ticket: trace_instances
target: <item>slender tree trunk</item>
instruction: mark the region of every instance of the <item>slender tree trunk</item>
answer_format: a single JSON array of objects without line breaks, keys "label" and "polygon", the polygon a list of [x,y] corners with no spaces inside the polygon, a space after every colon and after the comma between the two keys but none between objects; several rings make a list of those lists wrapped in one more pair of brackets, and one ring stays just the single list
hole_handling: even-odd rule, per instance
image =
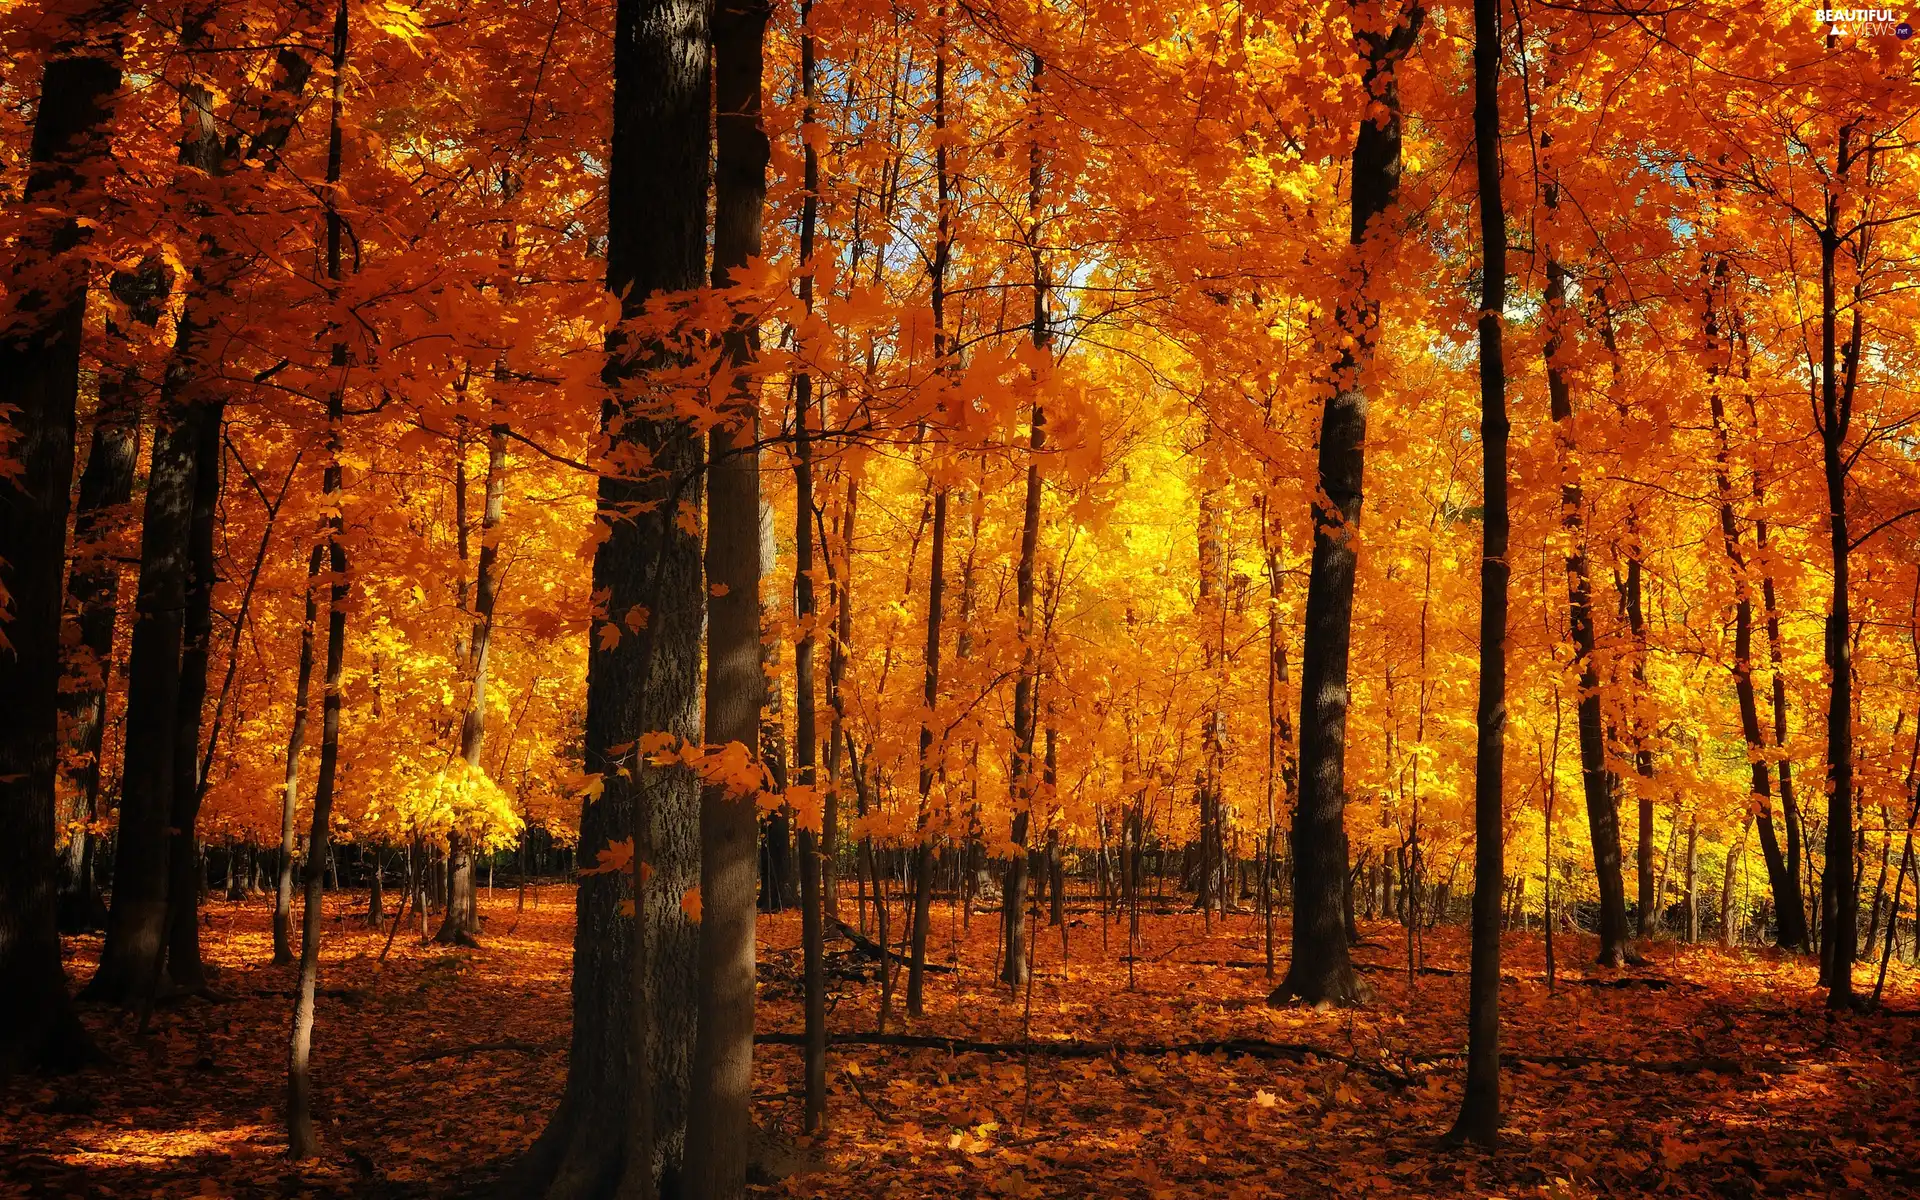
[{"label": "slender tree trunk", "polygon": [[[1851,333],[1843,352],[1836,339],[1836,263],[1839,247],[1839,193],[1829,189],[1821,241],[1821,392],[1817,423],[1822,443],[1832,565],[1830,606],[1826,624],[1826,662],[1830,673],[1826,765],[1828,800],[1822,909],[1822,963],[1830,1009],[1852,1008],[1856,1003],[1852,971],[1857,952],[1857,892],[1854,882],[1854,803],[1853,687],[1847,494],[1849,466],[1846,448],[1863,335],[1862,290],[1858,281],[1853,290]],[[1838,151],[1837,176],[1844,181],[1856,152],[1844,133]],[[1857,259],[1865,270],[1867,233],[1862,229]],[[1844,384],[1839,376],[1840,355],[1844,354]]]},{"label": "slender tree trunk", "polygon": [[[795,372],[794,466],[795,476],[795,615],[799,633],[795,651],[795,770],[798,786],[817,795],[816,759],[818,740],[814,673],[817,609],[813,576],[815,529],[812,440],[813,379],[809,370]],[[804,1008],[804,1134],[817,1139],[826,1133],[826,1003],[824,973],[824,905],[822,849],[824,828],[831,828],[823,809],[800,814],[798,846],[801,883]],[[813,258],[820,185],[817,153],[812,139],[803,137],[803,194],[799,235],[800,297],[805,313],[812,313],[814,294]],[[802,126],[810,126],[815,116],[815,43],[811,23],[811,0],[800,0]],[[807,342],[796,335],[796,359],[804,365]],[[832,680],[837,705],[837,677]],[[825,426],[824,393],[821,420]]]},{"label": "slender tree trunk", "polygon": [[66,529],[75,453],[80,362],[86,302],[87,264],[77,251],[84,235],[76,216],[94,203],[85,186],[96,162],[106,156],[120,78],[119,27],[125,7],[104,5],[79,17],[43,68],[22,198],[30,205],[56,202],[70,209],[29,221],[1,268],[15,323],[0,344],[0,406],[7,408],[12,437],[7,456],[20,468],[0,479],[0,580],[11,603],[0,654],[0,1079],[24,1067],[75,1069],[92,1056],[91,1045],[70,1004],[57,929],[54,858],[59,737],[60,626]]},{"label": "slender tree trunk", "polygon": [[[331,354],[334,383],[328,397],[328,460],[323,475],[329,581],[328,630],[323,688],[321,744],[305,871],[302,940],[290,1043],[286,1112],[290,1157],[297,1162],[313,1157],[319,1151],[313,1123],[310,1059],[323,924],[322,870],[329,859],[330,818],[338,760],[347,610],[350,586],[344,539],[342,449],[348,349],[337,326]],[[339,0],[332,41],[332,110],[326,180],[336,186],[341,178],[349,18],[347,0]],[[333,198],[339,193],[330,186],[326,203],[326,259],[330,298],[337,301],[344,225]]]},{"label": "slender tree trunk", "polygon": [[1498,80],[1502,41],[1498,0],[1474,0],[1474,138],[1483,272],[1478,322],[1484,519],[1479,640],[1480,661],[1475,782],[1475,879],[1469,995],[1469,1038],[1465,1091],[1452,1137],[1491,1147],[1497,1140],[1501,1122],[1499,1029],[1500,895],[1504,880],[1503,827],[1503,765],[1506,719],[1506,633],[1509,585],[1507,446],[1509,432],[1501,329],[1506,293],[1506,223],[1500,188],[1500,136]]},{"label": "slender tree trunk", "polygon": [[290,933],[299,759],[304,747],[310,705],[309,700],[314,658],[314,639],[317,616],[316,588],[325,550],[324,545],[315,545],[310,554],[305,593],[305,609],[297,671],[293,717],[288,743],[281,809],[281,838],[277,866],[276,898],[273,919],[274,947],[273,962],[277,965],[292,963]]},{"label": "slender tree trunk", "polygon": [[[1561,527],[1568,541],[1564,557],[1570,629],[1577,658],[1578,682],[1577,727],[1583,786],[1600,901],[1598,962],[1607,966],[1622,966],[1630,957],[1615,783],[1607,766],[1586,526],[1586,505],[1581,480],[1570,382],[1562,358],[1567,308],[1566,274],[1550,250],[1546,256],[1545,312],[1548,325],[1545,353],[1550,409],[1560,466]],[[1548,210],[1558,208],[1558,185],[1549,181],[1542,190]],[[1541,137],[1543,150],[1550,139]]]},{"label": "slender tree trunk", "polygon": [[1738,839],[1728,849],[1723,876],[1720,910],[1721,924],[1721,938],[1723,947],[1730,948],[1737,942],[1734,911],[1733,885],[1738,863],[1745,850],[1747,835],[1753,824],[1753,816],[1750,811]]},{"label": "slender tree trunk", "polygon": [[1356,292],[1342,299],[1336,318],[1345,345],[1334,368],[1320,431],[1317,472],[1319,492],[1312,507],[1314,538],[1306,604],[1299,732],[1300,785],[1292,826],[1294,935],[1288,971],[1269,1001],[1295,997],[1310,1003],[1359,1004],[1367,992],[1353,971],[1342,906],[1348,866],[1344,824],[1348,672],[1355,570],[1362,505],[1368,396],[1366,379],[1379,335],[1380,305],[1373,286],[1400,240],[1393,214],[1401,175],[1401,129],[1396,70],[1416,40],[1426,12],[1417,1],[1403,10],[1388,33],[1357,32],[1367,96],[1353,154],[1351,231]]},{"label": "slender tree trunk", "polygon": [[[468,701],[461,728],[461,755],[471,776],[479,777],[484,744],[492,624],[499,586],[499,526],[503,519],[506,481],[506,446],[511,426],[498,411],[499,399],[494,397],[495,418],[489,425],[488,461],[471,631],[468,640],[468,659],[471,672]],[[477,905],[474,878],[474,844],[472,832],[456,829],[450,835],[449,872],[449,904],[434,940],[449,944],[474,945],[480,931],[474,918]]]}]

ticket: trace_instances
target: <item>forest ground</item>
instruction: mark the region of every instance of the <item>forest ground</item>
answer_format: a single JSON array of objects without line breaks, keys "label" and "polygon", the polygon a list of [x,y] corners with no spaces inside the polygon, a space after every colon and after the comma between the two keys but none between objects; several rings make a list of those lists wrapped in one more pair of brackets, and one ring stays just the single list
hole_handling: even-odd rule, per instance
[{"label": "forest ground", "polygon": [[[829,1058],[831,1139],[823,1154],[778,1154],[783,1170],[812,1165],[756,1192],[795,1196],[1174,1197],[1895,1195],[1920,1187],[1920,1020],[1895,1015],[1827,1016],[1809,962],[1772,953],[1655,943],[1648,965],[1617,977],[1586,969],[1591,939],[1559,937],[1560,986],[1548,992],[1539,929],[1505,938],[1503,1005],[1508,1121],[1501,1151],[1457,1153],[1438,1144],[1457,1106],[1465,992],[1465,929],[1441,926],[1426,937],[1428,967],[1409,991],[1401,927],[1364,921],[1358,952],[1376,999],[1360,1012],[1269,1008],[1258,917],[1147,913],[1130,989],[1125,929],[1079,903],[1070,910],[1063,979],[1061,929],[1038,927],[1031,1005],[994,980],[997,917],[981,912],[958,935],[952,909],[936,905],[929,958],[961,969],[928,975],[927,1012],[907,1032],[988,1042],[1019,1042],[1027,1020],[1041,1054],[837,1044]],[[474,1196],[541,1128],[563,1084],[572,926],[570,890],[551,886],[519,913],[511,891],[481,902],[489,927],[481,951],[435,947],[402,928],[383,967],[376,963],[387,935],[358,921],[365,894],[330,893],[315,1059],[323,1158],[297,1171],[285,1160],[281,1110],[291,968],[269,966],[268,901],[210,902],[203,943],[224,1000],[162,1006],[142,1035],[135,1019],[92,1007],[83,1016],[117,1065],[65,1080],[20,1080],[0,1094],[0,1197]],[[777,1035],[801,1029],[796,916],[762,917],[760,1029]],[[828,946],[835,1036],[875,1032],[879,991],[874,967],[840,939]],[[757,1050],[756,1120],[790,1142],[800,1122],[799,1049],[770,1043]],[[1886,986],[1891,1010],[1920,1010],[1920,976],[1897,965]],[[89,974],[99,940],[71,939],[73,977]],[[888,1032],[902,1031],[903,969]],[[1239,1045],[1179,1053],[1181,1043],[1234,1041]],[[1117,1055],[1094,1043],[1153,1049]]]}]

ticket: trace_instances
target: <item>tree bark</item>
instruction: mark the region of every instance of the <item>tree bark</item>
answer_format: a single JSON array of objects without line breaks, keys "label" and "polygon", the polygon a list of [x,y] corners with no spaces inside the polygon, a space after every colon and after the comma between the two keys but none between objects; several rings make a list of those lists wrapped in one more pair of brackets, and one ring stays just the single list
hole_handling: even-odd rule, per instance
[{"label": "tree bark", "polygon": [[56,922],[54,847],[59,743],[60,626],[66,527],[73,470],[88,267],[77,251],[84,235],[75,215],[91,206],[87,183],[94,163],[107,154],[115,95],[120,86],[119,24],[125,9],[109,4],[83,15],[44,66],[22,200],[66,208],[29,221],[3,269],[15,323],[0,344],[0,405],[7,406],[13,439],[8,454],[21,469],[0,479],[0,577],[11,603],[0,646],[0,1079],[21,1068],[75,1069],[93,1055],[69,1000]]},{"label": "tree bark", "polygon": [[314,662],[314,643],[317,618],[317,583],[326,550],[324,544],[316,544],[310,552],[305,590],[304,615],[298,661],[292,722],[289,734],[281,802],[281,839],[276,865],[276,894],[272,922],[274,946],[272,961],[276,966],[293,963],[290,935],[295,843],[295,819],[298,796],[299,759],[304,748],[310,705],[310,691]]},{"label": "tree bark", "polygon": [[1508,430],[1501,326],[1506,292],[1506,226],[1500,187],[1500,135],[1498,89],[1501,37],[1498,0],[1474,0],[1474,136],[1482,261],[1482,289],[1478,324],[1484,519],[1479,638],[1480,661],[1475,779],[1475,872],[1469,990],[1469,1046],[1462,1106],[1451,1137],[1485,1146],[1496,1143],[1501,1122],[1499,1028],[1500,899],[1504,882],[1503,823],[1503,764],[1506,718],[1506,631],[1509,581],[1507,448]]},{"label": "tree bark", "polygon": [[[489,426],[487,468],[471,630],[468,641],[470,675],[468,701],[461,728],[461,755],[472,777],[479,777],[484,745],[492,622],[499,588],[499,525],[503,519],[506,481],[506,445],[511,426],[498,411],[499,397],[494,397],[495,415]],[[473,831],[454,829],[449,836],[449,903],[434,940],[444,944],[475,945],[480,931],[476,917]]]},{"label": "tree bark", "polygon": [[[797,785],[817,795],[816,759],[818,739],[814,672],[817,610],[813,575],[815,527],[812,440],[813,379],[809,370],[795,372],[794,466],[795,478],[795,615],[799,633],[795,653],[796,726],[794,752]],[[826,1133],[826,1002],[824,976],[824,919],[827,909],[823,895],[822,827],[830,827],[823,807],[814,821],[800,813],[798,847],[801,883],[804,1008],[804,1086],[803,1133],[816,1138]],[[813,256],[820,187],[817,153],[812,139],[803,137],[803,191],[798,248],[800,265],[799,294],[804,311],[812,313],[814,295]],[[802,126],[813,123],[816,62],[810,0],[801,0],[800,14]],[[796,334],[796,360],[805,364],[806,342]],[[825,426],[824,393],[821,420]]]},{"label": "tree bark", "polygon": [[[60,824],[68,839],[60,861],[59,917],[61,929],[72,932],[104,928],[107,912],[92,869],[92,835],[84,827],[98,816],[103,746],[117,621],[121,567],[108,553],[109,534],[125,522],[140,457],[141,401],[137,369],[103,364],[99,378],[99,396],[87,458],[76,497],[72,562],[67,584],[67,601],[77,635],[61,668],[68,681],[60,699],[65,746],[70,757]],[[114,278],[115,293],[142,324],[156,325],[168,283],[168,274],[155,259]],[[119,333],[111,319],[105,322],[110,339]]]},{"label": "tree bark", "polygon": [[[1629,959],[1628,930],[1615,785],[1607,765],[1587,539],[1586,512],[1575,433],[1571,387],[1562,358],[1567,308],[1566,274],[1551,250],[1546,254],[1545,317],[1548,329],[1544,350],[1551,416],[1560,471],[1561,527],[1569,542],[1564,553],[1570,629],[1577,658],[1578,678],[1577,728],[1583,787],[1600,901],[1598,963],[1608,966],[1621,966]],[[1558,185],[1549,181],[1543,189],[1547,209],[1557,208]],[[1543,150],[1550,139],[1541,137]]]},{"label": "tree bark", "polygon": [[[696,928],[681,905],[684,894],[698,883],[699,785],[685,767],[657,768],[641,762],[632,745],[637,734],[652,731],[698,742],[703,585],[700,540],[675,518],[699,511],[701,446],[685,423],[647,409],[641,397],[649,358],[665,352],[659,345],[615,331],[609,337],[602,427],[611,444],[598,486],[598,519],[609,531],[594,554],[593,589],[606,598],[589,657],[584,743],[586,770],[598,776],[602,793],[582,804],[578,856],[588,865],[615,840],[633,836],[635,858],[650,868],[637,900],[637,921],[623,919],[621,903],[634,898],[622,873],[585,875],[578,888],[568,1074],[561,1104],[539,1139],[509,1174],[507,1194],[558,1200],[616,1195],[650,1197],[678,1186],[695,1016]],[[699,287],[704,282],[710,101],[708,9],[693,0],[620,0],[616,6],[612,138],[609,160],[608,286],[630,319],[656,294]]]},{"label": "tree bark", "polygon": [[[319,956],[323,925],[323,872],[329,856],[330,819],[338,762],[347,609],[350,587],[342,510],[344,495],[342,462],[345,378],[349,367],[348,348],[335,325],[330,360],[335,381],[327,401],[328,459],[323,475],[326,545],[330,577],[320,754],[305,866],[302,940],[290,1040],[286,1110],[290,1158],[297,1162],[313,1157],[319,1150],[313,1124],[310,1056],[318,988]],[[339,0],[331,47],[332,100],[326,182],[336,186],[342,173],[344,104],[349,28],[348,0]],[[337,186],[329,187],[326,203],[326,258],[329,299],[338,302],[344,223],[336,205]]]},{"label": "tree bark", "polygon": [[[745,1192],[752,1081],[755,980],[757,785],[708,781],[700,798],[701,904],[697,991],[699,1008],[686,1139],[686,1196],[693,1200],[738,1200]],[[728,411],[710,433],[706,570],[710,582],[704,738],[709,746],[744,745],[757,771],[761,711],[767,686],[762,667],[760,606],[761,520],[758,437],[757,325],[740,315],[726,335],[724,348],[733,372]],[[734,274],[759,255],[770,147],[760,123],[764,37],[771,10],[765,0],[719,0],[713,15],[715,129],[714,286],[721,290],[735,283]]]},{"label": "tree bark", "polygon": [[1334,368],[1320,432],[1317,469],[1319,493],[1312,507],[1314,538],[1306,603],[1299,731],[1299,791],[1292,826],[1294,937],[1287,974],[1269,999],[1352,1005],[1364,1002],[1367,993],[1353,971],[1342,905],[1347,875],[1347,844],[1344,830],[1346,725],[1349,705],[1348,672],[1357,545],[1363,502],[1368,373],[1379,333],[1379,304],[1372,282],[1399,241],[1392,219],[1401,173],[1401,128],[1396,69],[1416,41],[1426,10],[1416,1],[1400,12],[1389,33],[1357,33],[1364,60],[1366,101],[1353,154],[1350,233],[1355,291],[1338,307],[1338,333],[1346,340]]}]

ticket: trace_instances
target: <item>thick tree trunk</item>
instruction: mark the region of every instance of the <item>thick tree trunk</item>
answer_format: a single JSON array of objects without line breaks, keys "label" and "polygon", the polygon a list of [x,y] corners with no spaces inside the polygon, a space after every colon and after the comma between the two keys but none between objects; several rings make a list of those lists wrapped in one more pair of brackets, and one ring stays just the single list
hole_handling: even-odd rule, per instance
[{"label": "thick tree trunk", "polygon": [[1510,570],[1507,462],[1508,424],[1501,329],[1506,291],[1506,226],[1500,187],[1498,76],[1502,48],[1498,0],[1474,0],[1474,137],[1483,272],[1478,324],[1484,521],[1479,638],[1480,650],[1475,781],[1475,872],[1469,990],[1469,1035],[1465,1090],[1452,1137],[1486,1146],[1496,1143],[1501,1122],[1499,1028],[1500,898],[1504,883],[1503,824],[1503,765],[1506,719],[1506,632]]},{"label": "thick tree trunk", "polygon": [[[171,397],[163,395],[163,426],[157,437],[147,485],[141,543],[140,579],[131,647],[120,812],[109,919],[99,967],[83,993],[89,998],[110,1003],[133,1003],[152,996],[160,984],[166,941],[170,847],[183,629],[190,570],[189,535],[193,504],[197,424],[177,393],[183,383],[170,368]],[[190,314],[181,320],[180,340],[194,338]]]},{"label": "thick tree trunk", "polygon": [[1349,703],[1348,673],[1357,544],[1363,499],[1368,376],[1379,331],[1379,301],[1373,289],[1401,235],[1392,222],[1401,173],[1401,126],[1396,70],[1416,40],[1426,11],[1417,1],[1402,11],[1390,32],[1357,34],[1366,63],[1364,81],[1367,93],[1353,156],[1351,233],[1358,290],[1338,306],[1338,326],[1345,345],[1335,366],[1321,425],[1317,465],[1319,492],[1312,507],[1314,538],[1306,603],[1299,731],[1299,791],[1292,827],[1294,934],[1288,971],[1270,1001],[1298,998],[1309,1003],[1359,1004],[1367,994],[1353,970],[1342,907],[1347,867],[1344,825],[1346,728]]},{"label": "thick tree trunk", "polygon": [[195,441],[194,487],[187,547],[189,574],[183,623],[179,699],[176,714],[169,853],[167,972],[175,989],[204,990],[205,969],[200,957],[197,817],[203,792],[200,771],[201,715],[206,695],[212,631],[212,595],[216,573],[214,527],[222,480],[224,406],[210,401],[197,406],[190,415]]},{"label": "thick tree trunk", "polygon": [[[689,770],[644,765],[632,749],[637,733],[660,732],[684,742],[698,742],[700,645],[704,600],[700,541],[675,519],[699,508],[701,446],[686,425],[645,408],[645,366],[664,348],[611,334],[602,425],[612,444],[599,484],[599,520],[609,531],[594,555],[593,589],[606,597],[589,656],[584,745],[586,770],[600,778],[601,797],[583,801],[578,856],[589,865],[613,842],[633,836],[635,857],[650,869],[638,896],[635,922],[621,916],[622,902],[635,899],[623,873],[583,875],[577,892],[571,1036],[565,1092],[552,1121],[506,1181],[508,1194],[552,1200],[612,1197],[627,1177],[626,1195],[649,1197],[678,1187],[694,1027],[697,928],[681,901],[698,882],[699,787]],[[613,115],[609,173],[608,286],[632,318],[659,292],[696,288],[704,282],[710,101],[708,7],[693,0],[619,0],[615,14]]]},{"label": "thick tree trunk", "polygon": [[[68,682],[60,695],[64,737],[69,760],[60,825],[68,840],[60,859],[59,919],[63,931],[102,929],[108,913],[92,872],[92,835],[84,827],[98,816],[103,742],[117,621],[121,565],[110,556],[108,541],[113,531],[125,524],[140,455],[141,406],[138,373],[133,367],[103,366],[99,378],[99,396],[87,460],[77,491],[72,560],[67,583],[67,603],[78,635],[62,665]],[[157,324],[168,281],[167,272],[155,260],[114,279],[114,291],[142,324]],[[110,319],[106,329],[111,338],[118,332]]]},{"label": "thick tree trunk", "polygon": [[0,478],[0,578],[11,604],[0,651],[0,1079],[25,1066],[72,1070],[92,1054],[68,997],[56,922],[54,847],[59,743],[60,626],[66,528],[74,463],[79,379],[88,268],[76,251],[84,234],[74,215],[93,202],[85,193],[92,165],[105,155],[120,76],[117,26],[125,10],[116,4],[85,14],[44,66],[23,199],[31,204],[55,201],[73,210],[36,219],[24,228],[3,271],[16,322],[0,342],[0,403],[7,407],[13,440],[7,453],[20,470]]}]

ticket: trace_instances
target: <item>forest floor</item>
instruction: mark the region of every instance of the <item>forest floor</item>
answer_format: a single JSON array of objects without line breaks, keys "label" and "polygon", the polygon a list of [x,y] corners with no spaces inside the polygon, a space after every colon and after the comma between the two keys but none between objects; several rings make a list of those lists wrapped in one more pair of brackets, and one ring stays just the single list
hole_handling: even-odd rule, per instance
[{"label": "forest floor", "polygon": [[[1443,926],[1425,936],[1425,971],[1409,989],[1403,929],[1364,921],[1358,959],[1375,1001],[1358,1012],[1271,1008],[1257,916],[1145,915],[1136,961],[1129,963],[1126,929],[1076,905],[1065,929],[1038,927],[1031,998],[995,982],[996,916],[976,913],[968,930],[936,905],[930,960],[959,970],[928,974],[925,1015],[903,1022],[904,968],[896,984],[887,1032],[966,1040],[975,1046],[835,1045],[829,1058],[831,1135],[823,1150],[778,1157],[815,1166],[755,1191],[809,1197],[1185,1197],[1897,1195],[1920,1187],[1920,1018],[1920,976],[1897,964],[1887,980],[1888,1014],[1828,1017],[1805,959],[1656,941],[1645,966],[1617,974],[1587,968],[1591,938],[1559,937],[1558,987],[1548,990],[1538,929],[1505,938],[1503,1021],[1507,1122],[1499,1151],[1454,1151],[1439,1143],[1458,1105],[1465,1008],[1466,931]],[[65,1080],[21,1080],[0,1094],[0,1197],[472,1196],[540,1131],[564,1078],[572,924],[569,891],[548,887],[520,913],[510,892],[482,905],[489,927],[482,950],[438,948],[403,929],[380,966],[385,934],[357,921],[365,895],[331,894],[314,1058],[323,1158],[297,1170],[285,1160],[281,1109],[292,968],[271,967],[266,903],[212,901],[203,942],[223,1000],[160,1007],[143,1035],[136,1019],[93,1007],[83,1014],[115,1065]],[[760,1029],[775,1037],[800,1031],[797,917],[763,917]],[[801,1099],[798,1047],[775,1042],[756,1052],[756,1119],[782,1142],[797,1141]],[[835,1037],[876,1033],[880,991],[874,966],[839,939],[828,946]],[[96,938],[71,941],[75,981],[91,972]],[[1026,1028],[1038,1051],[1018,1053]]]}]

